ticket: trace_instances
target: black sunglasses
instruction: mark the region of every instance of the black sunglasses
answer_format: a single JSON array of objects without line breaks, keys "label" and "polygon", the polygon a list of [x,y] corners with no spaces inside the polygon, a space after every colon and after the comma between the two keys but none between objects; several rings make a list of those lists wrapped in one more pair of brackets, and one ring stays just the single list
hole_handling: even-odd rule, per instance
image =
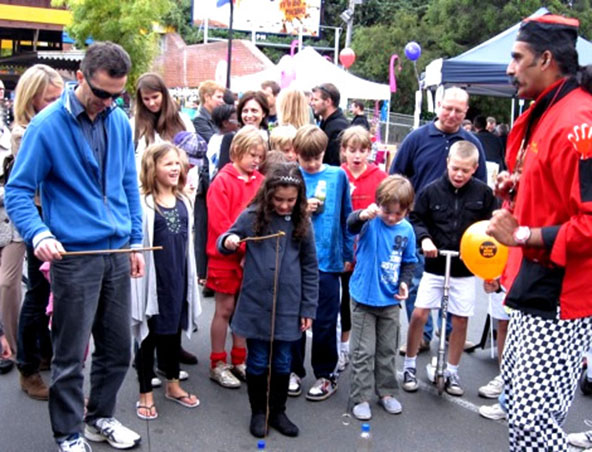
[{"label": "black sunglasses", "polygon": [[114,100],[122,96],[122,95],[124,91],[123,91],[116,93],[111,93],[107,91],[94,87],[91,83],[89,79],[85,73],[84,77],[87,83],[93,94],[97,97],[101,99],[107,99],[111,98]]}]

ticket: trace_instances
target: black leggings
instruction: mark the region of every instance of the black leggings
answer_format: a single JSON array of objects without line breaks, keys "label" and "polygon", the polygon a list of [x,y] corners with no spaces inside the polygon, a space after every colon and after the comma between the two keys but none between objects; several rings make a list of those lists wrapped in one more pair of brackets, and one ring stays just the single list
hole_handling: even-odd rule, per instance
[{"label": "black leggings", "polygon": [[340,311],[341,321],[341,329],[342,333],[351,331],[351,316],[350,303],[349,282],[353,272],[342,272],[341,275],[341,287],[342,291]]},{"label": "black leggings", "polygon": [[166,378],[170,380],[179,378],[179,371],[181,339],[181,331],[179,330],[176,334],[166,335],[161,335],[150,332],[144,340],[136,354],[135,359],[140,388],[140,393],[152,392],[152,387],[151,380],[154,375],[154,353],[156,349],[159,366],[165,373]]}]

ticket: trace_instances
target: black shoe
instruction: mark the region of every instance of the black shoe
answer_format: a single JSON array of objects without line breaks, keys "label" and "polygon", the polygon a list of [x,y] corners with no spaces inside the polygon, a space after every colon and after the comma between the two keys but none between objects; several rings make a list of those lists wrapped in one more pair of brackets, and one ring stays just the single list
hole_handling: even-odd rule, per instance
[{"label": "black shoe", "polygon": [[271,413],[269,421],[270,426],[274,428],[279,432],[284,435],[290,437],[294,437],[298,436],[299,432],[299,428],[292,422],[290,420],[284,412],[278,413]]},{"label": "black shoe", "polygon": [[180,354],[179,359],[180,357],[180,362],[181,364],[192,365],[197,365],[198,361],[197,357],[193,354],[187,351],[181,347]]},{"label": "black shoe", "polygon": [[592,395],[592,381],[587,378],[587,374],[586,369],[583,370],[580,382],[580,389],[582,393],[583,394],[587,396]]},{"label": "black shoe", "polygon": [[250,424],[250,431],[252,435],[258,438],[263,438],[267,435],[265,421],[266,423],[266,417],[264,413],[255,413],[257,414],[252,414]]},{"label": "black shoe", "polygon": [[14,366],[14,362],[12,360],[6,359],[0,359],[0,374],[5,374],[11,371]]}]

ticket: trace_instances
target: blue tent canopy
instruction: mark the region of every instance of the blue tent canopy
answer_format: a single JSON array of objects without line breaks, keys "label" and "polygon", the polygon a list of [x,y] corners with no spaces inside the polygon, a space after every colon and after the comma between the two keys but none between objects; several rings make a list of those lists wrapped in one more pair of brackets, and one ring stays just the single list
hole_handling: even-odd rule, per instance
[{"label": "blue tent canopy", "polygon": [[[469,93],[484,95],[504,97],[512,97],[516,90],[510,83],[505,71],[511,59],[511,50],[520,26],[519,23],[479,45],[453,58],[436,60],[429,64],[425,72],[425,88],[441,84],[447,86],[453,85],[465,87]],[[580,65],[592,64],[592,43],[579,37],[576,44]],[[541,8],[529,17],[537,17],[550,13],[546,8]]]}]

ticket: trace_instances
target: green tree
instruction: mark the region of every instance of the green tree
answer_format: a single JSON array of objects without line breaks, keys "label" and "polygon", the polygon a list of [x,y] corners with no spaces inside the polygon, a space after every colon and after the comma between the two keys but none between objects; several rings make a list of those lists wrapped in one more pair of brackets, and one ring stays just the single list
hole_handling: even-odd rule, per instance
[{"label": "green tree", "polygon": [[73,14],[72,24],[67,27],[67,31],[76,41],[78,47],[83,48],[85,40],[89,38],[99,41],[110,41],[120,44],[129,54],[132,61],[132,69],[128,77],[127,87],[129,92],[133,92],[138,77],[150,68],[157,49],[158,35],[154,30],[155,24],[162,23],[163,16],[171,7],[170,0],[53,0],[53,6],[66,6]]}]

